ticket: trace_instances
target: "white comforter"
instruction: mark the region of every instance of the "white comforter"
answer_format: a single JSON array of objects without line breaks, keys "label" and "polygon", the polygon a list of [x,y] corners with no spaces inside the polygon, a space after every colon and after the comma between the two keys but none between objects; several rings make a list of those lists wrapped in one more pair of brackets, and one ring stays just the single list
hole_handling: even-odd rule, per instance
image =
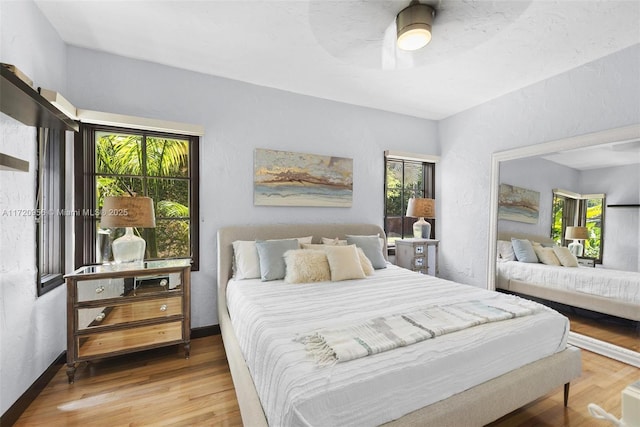
[{"label": "white comforter", "polygon": [[478,326],[393,350],[332,366],[318,367],[307,354],[303,344],[295,341],[298,336],[322,328],[329,328],[386,315],[408,311],[431,304],[441,304],[474,299],[481,300],[510,297],[504,295],[419,274],[390,265],[367,279],[294,285],[278,281],[265,283],[258,280],[229,281],[227,300],[233,326],[252,375],[270,426],[369,426],[387,422],[565,348],[568,331],[568,319],[545,307],[533,315]]},{"label": "white comforter", "polygon": [[640,273],[587,267],[574,268],[553,266],[537,263],[524,263],[516,261],[497,262],[498,274],[505,278],[531,283],[542,284],[546,287],[563,290],[574,291],[640,304]]}]

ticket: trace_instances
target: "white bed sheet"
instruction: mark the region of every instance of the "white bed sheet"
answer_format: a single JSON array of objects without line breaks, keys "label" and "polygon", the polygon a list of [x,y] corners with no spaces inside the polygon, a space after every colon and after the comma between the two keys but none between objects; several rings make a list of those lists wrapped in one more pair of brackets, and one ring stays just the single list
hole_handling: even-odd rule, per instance
[{"label": "white bed sheet", "polygon": [[227,301],[233,327],[246,360],[270,426],[361,426],[378,425],[472,387],[507,372],[564,349],[570,324],[565,317],[545,307],[534,315],[478,326],[405,347],[331,366],[318,367],[307,354],[303,345],[295,341],[296,336],[321,328],[344,325],[378,316],[410,311],[418,307],[476,299],[511,298],[506,295],[423,275],[391,265],[387,269],[377,270],[372,277],[360,280],[306,284],[287,284],[281,281],[263,283],[258,280],[229,281],[227,292]]},{"label": "white bed sheet", "polygon": [[538,263],[524,263],[516,261],[497,262],[498,274],[505,278],[543,285],[550,288],[585,293],[632,303],[640,304],[640,273],[588,267],[581,267],[575,268],[552,266]]}]

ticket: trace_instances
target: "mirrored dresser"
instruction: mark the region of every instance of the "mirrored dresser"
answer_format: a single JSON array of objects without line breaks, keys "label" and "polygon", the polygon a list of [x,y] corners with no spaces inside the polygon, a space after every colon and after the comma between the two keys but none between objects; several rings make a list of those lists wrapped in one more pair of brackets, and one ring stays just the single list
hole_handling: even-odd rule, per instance
[{"label": "mirrored dresser", "polygon": [[109,264],[85,266],[66,276],[67,292],[67,373],[70,384],[74,382],[76,363],[85,361],[171,345],[184,344],[185,358],[189,358],[190,348],[190,259],[174,259],[125,264]]}]

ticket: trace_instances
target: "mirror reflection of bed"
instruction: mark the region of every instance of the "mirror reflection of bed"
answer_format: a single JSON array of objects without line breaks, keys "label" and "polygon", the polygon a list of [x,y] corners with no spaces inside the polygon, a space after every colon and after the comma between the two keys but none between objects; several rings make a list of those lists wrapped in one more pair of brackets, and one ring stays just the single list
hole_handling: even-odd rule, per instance
[{"label": "mirror reflection of bed", "polygon": [[[594,144],[593,138],[583,138],[588,148],[559,153],[549,145],[539,148],[533,157],[529,148],[513,151],[501,157],[509,159],[498,161],[499,182],[539,192],[538,218],[535,224],[497,218],[495,283],[497,290],[527,295],[544,303],[570,317],[572,331],[599,341],[619,346],[640,356],[640,253],[638,248],[640,239],[640,139],[618,141],[612,140],[615,130],[609,134],[603,132],[603,144]],[[551,267],[540,262],[531,268],[547,269],[541,273],[510,272],[508,265],[513,264],[512,269],[527,267],[516,261],[504,263],[499,250],[513,237],[526,239],[550,247],[556,242],[552,239],[553,189],[562,189],[579,194],[604,194],[603,217],[602,259],[595,262],[595,267],[584,265],[577,267]],[[597,276],[607,276],[600,285]],[[565,275],[549,272],[554,268]],[[566,245],[572,241],[565,240],[562,244]],[[610,163],[603,163],[610,157]]]}]

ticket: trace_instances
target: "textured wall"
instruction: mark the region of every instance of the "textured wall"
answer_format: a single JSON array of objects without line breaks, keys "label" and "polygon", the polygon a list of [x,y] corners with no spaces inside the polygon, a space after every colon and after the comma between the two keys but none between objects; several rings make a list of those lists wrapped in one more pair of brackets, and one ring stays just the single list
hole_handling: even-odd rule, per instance
[{"label": "textured wall", "polygon": [[[193,274],[192,321],[194,327],[216,324],[216,233],[218,228],[231,224],[330,222],[368,222],[383,225],[383,151],[389,149],[437,155],[437,126],[435,122],[304,96],[84,49],[69,47],[69,81],[74,81],[65,96],[77,107],[124,114],[201,124],[206,128],[201,141],[201,166],[200,271]],[[267,148],[354,158],[354,178],[353,206],[349,208],[253,207],[253,153],[255,148]]]},{"label": "textured wall", "polygon": [[640,123],[640,45],[635,45],[611,55],[461,113],[439,122],[441,152],[440,175],[438,192],[440,208],[437,233],[441,238],[440,267],[443,277],[482,287],[486,286],[488,262],[488,238],[491,154],[495,152],[633,124]]},{"label": "textured wall", "polygon": [[[30,172],[0,171],[0,413],[4,413],[66,348],[66,295],[64,285],[38,298],[36,287],[35,226],[33,216],[13,215],[16,210],[35,208],[36,158],[35,128],[26,126],[0,113],[0,152],[30,161]],[[0,62],[15,64],[34,81],[36,85],[64,92],[66,88],[66,47],[35,5],[31,2],[12,2],[0,1]]]}]

